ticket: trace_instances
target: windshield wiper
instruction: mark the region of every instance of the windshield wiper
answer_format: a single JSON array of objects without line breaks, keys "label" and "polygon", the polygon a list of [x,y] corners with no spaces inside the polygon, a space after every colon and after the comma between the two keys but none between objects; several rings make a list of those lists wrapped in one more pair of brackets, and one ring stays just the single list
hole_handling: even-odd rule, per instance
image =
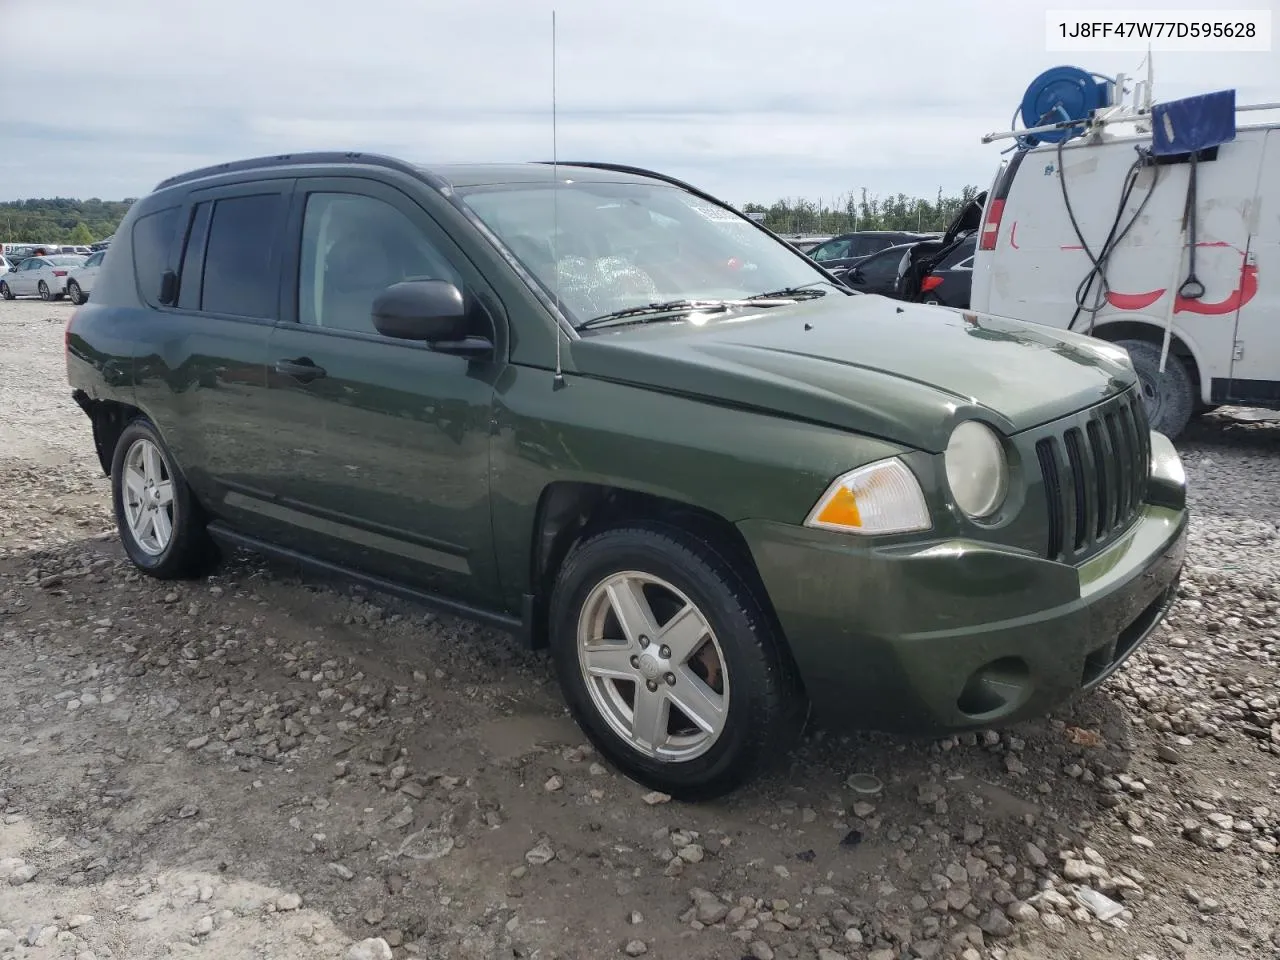
[{"label": "windshield wiper", "polygon": [[719,300],[710,300],[702,301],[683,299],[655,303],[619,310],[589,319],[579,324],[577,329],[586,329],[626,320],[633,322],[645,322],[649,319],[659,319],[670,314],[693,312],[725,312],[730,305],[729,301]]},{"label": "windshield wiper", "polygon": [[752,302],[764,300],[783,299],[789,300],[818,298],[826,295],[826,291],[812,286],[790,287],[768,292],[757,294],[744,298],[745,302]]}]

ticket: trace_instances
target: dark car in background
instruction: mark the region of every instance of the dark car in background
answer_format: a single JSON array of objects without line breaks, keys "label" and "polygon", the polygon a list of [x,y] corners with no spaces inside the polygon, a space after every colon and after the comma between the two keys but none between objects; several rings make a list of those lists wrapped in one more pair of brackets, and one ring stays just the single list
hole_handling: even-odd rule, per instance
[{"label": "dark car in background", "polygon": [[955,307],[968,308],[977,231],[981,222],[986,196],[985,191],[972,199],[958,214],[941,237],[917,243],[911,247],[899,273],[897,296],[906,301],[932,303]]},{"label": "dark car in background", "polygon": [[920,302],[965,309],[969,308],[973,265],[977,240],[976,234],[970,234],[954,246],[921,280],[919,296]]},{"label": "dark car in background", "polygon": [[889,247],[862,259],[846,270],[833,271],[849,287],[860,292],[894,297],[898,295],[900,276],[905,259],[915,244],[905,243]]},{"label": "dark car in background", "polygon": [[899,231],[859,231],[834,237],[807,251],[808,256],[830,271],[846,270],[861,260],[892,247],[927,240],[936,240],[940,234]]}]

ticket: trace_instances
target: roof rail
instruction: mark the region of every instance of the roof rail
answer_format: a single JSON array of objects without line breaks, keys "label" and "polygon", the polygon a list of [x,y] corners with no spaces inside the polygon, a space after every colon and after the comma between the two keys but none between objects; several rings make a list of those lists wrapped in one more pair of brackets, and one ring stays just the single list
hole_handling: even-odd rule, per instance
[{"label": "roof rail", "polygon": [[[1140,108],[1135,108],[1124,105],[1119,105],[1099,111],[1094,116],[1082,119],[1066,120],[1025,129],[1011,130],[986,134],[980,139],[984,145],[999,140],[1021,138],[1027,136],[1075,127],[1085,127],[1085,136],[1096,135],[1107,124],[1148,121],[1151,115],[1150,105]],[[1236,104],[1236,113],[1269,110],[1280,110],[1280,101],[1251,104]]]},{"label": "roof rail", "polygon": [[425,180],[437,189],[447,186],[444,180],[424,169],[389,156],[355,151],[317,151],[259,157],[223,163],[202,168],[168,178],[157,185],[153,192],[173,186],[227,173],[304,164],[361,163],[387,168]]},{"label": "roof rail", "polygon": [[699,197],[740,212],[722,200],[690,184],[669,175],[636,166],[598,161],[534,161],[546,165],[585,167],[635,175],[655,179],[681,188]]}]

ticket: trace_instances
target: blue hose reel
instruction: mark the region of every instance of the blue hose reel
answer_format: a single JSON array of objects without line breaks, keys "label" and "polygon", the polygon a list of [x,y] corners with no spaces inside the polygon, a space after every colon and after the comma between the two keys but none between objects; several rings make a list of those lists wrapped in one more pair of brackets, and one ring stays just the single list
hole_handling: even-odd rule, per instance
[{"label": "blue hose reel", "polygon": [[1093,112],[1112,105],[1115,96],[1114,83],[1111,79],[1072,66],[1058,66],[1045,71],[1031,82],[1022,100],[1020,114],[1024,127],[1031,128],[1061,122],[1079,121],[1079,125],[1067,125],[1062,128],[1019,137],[1019,144],[1026,148],[1041,143],[1054,143],[1081,135],[1084,131],[1084,124]]}]

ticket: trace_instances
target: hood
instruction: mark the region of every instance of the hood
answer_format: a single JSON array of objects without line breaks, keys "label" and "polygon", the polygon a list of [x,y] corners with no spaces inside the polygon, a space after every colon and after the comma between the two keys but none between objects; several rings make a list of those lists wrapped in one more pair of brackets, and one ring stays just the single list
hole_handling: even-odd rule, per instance
[{"label": "hood", "polygon": [[1131,386],[1136,381],[1124,351],[1098,340],[1032,324],[945,308],[903,303],[874,295],[846,295],[833,292],[818,300],[742,314],[712,315],[704,325],[686,321],[626,326],[592,332],[569,346],[573,366],[579,373],[751,408],[867,434],[932,452],[942,451],[955,424],[964,419],[980,418],[1007,435],[1077,412]]}]

